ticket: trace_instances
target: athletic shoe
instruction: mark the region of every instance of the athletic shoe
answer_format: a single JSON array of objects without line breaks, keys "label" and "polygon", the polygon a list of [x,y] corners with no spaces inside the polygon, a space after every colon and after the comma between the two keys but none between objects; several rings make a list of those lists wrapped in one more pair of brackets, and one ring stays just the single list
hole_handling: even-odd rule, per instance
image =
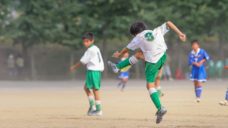
[{"label": "athletic shoe", "polygon": [[91,116],[94,110],[95,111],[96,111],[96,107],[94,106],[92,107],[90,107],[87,113],[88,116]]},{"label": "athletic shoe", "polygon": [[162,121],[163,117],[167,112],[167,111],[164,107],[160,107],[162,108],[156,112],[157,119],[156,120],[156,124],[158,124]]},{"label": "athletic shoe", "polygon": [[196,98],[196,102],[199,103],[200,103],[201,99],[200,98]]},{"label": "athletic shoe", "polygon": [[111,68],[114,73],[118,73],[119,71],[119,70],[116,66],[116,64],[110,61],[107,62],[108,64]]},{"label": "athletic shoe", "polygon": [[221,101],[218,103],[222,106],[228,106],[228,102],[226,101]]},{"label": "athletic shoe", "polygon": [[96,110],[92,112],[91,116],[102,116],[102,114],[103,114],[101,110],[100,111]]}]

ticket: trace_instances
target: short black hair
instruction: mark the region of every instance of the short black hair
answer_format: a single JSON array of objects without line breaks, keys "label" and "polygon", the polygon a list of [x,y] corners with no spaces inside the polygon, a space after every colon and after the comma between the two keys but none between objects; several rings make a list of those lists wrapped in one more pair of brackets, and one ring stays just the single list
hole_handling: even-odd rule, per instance
[{"label": "short black hair", "polygon": [[199,41],[196,39],[191,41],[191,45],[195,44],[195,43],[199,45]]},{"label": "short black hair", "polygon": [[94,40],[94,34],[91,32],[86,32],[82,37],[83,41],[85,39]]},{"label": "short black hair", "polygon": [[138,22],[133,23],[130,28],[130,34],[135,35],[136,35],[141,32],[147,29],[147,27],[145,23],[141,21],[136,21]]}]

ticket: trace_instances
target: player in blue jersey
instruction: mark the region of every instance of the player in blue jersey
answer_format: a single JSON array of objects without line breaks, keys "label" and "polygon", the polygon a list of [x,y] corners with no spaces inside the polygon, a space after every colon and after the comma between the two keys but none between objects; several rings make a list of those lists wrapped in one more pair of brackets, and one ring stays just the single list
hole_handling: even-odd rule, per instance
[{"label": "player in blue jersey", "polygon": [[207,81],[207,76],[205,66],[205,62],[209,60],[210,58],[206,51],[205,50],[200,48],[199,42],[198,40],[194,40],[191,42],[192,50],[189,54],[188,59],[188,63],[191,67],[191,74],[190,78],[194,83],[196,99],[196,100],[199,104],[200,100],[202,91],[202,83]]},{"label": "player in blue jersey", "polygon": [[[225,95],[225,100],[224,101],[220,101],[219,104],[223,106],[228,106],[228,87]],[[228,70],[228,65],[223,67],[225,68],[224,69]]]},{"label": "player in blue jersey", "polygon": [[[124,91],[124,87],[125,88],[129,78],[129,70],[131,67],[131,65],[130,65],[126,67],[122,69],[121,69],[118,77],[120,81],[118,84],[118,87],[121,87],[121,91]],[[129,57],[129,53],[128,52],[126,53],[122,56],[121,61],[123,61]]]}]

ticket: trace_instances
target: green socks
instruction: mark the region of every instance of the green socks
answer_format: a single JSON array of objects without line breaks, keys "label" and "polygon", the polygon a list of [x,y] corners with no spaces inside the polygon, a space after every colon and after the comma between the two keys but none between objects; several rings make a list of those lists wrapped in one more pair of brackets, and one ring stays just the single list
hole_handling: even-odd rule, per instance
[{"label": "green socks", "polygon": [[101,101],[97,100],[95,101],[93,96],[88,96],[89,102],[90,107],[93,107],[95,104],[96,108],[96,111],[101,111]]},{"label": "green socks", "polygon": [[96,101],[96,111],[101,111],[101,101]]},{"label": "green socks", "polygon": [[89,102],[90,107],[93,107],[95,105],[94,98],[93,96],[88,96]]},{"label": "green socks", "polygon": [[132,56],[122,61],[115,66],[119,69],[120,69],[124,68],[128,66],[136,64],[138,61],[138,59],[134,56]]},{"label": "green socks", "polygon": [[158,97],[160,97],[156,89],[155,88],[151,88],[149,89],[150,97],[151,99],[158,110],[162,109],[161,108],[160,98]]},{"label": "green socks", "polygon": [[129,58],[125,59],[124,61],[122,61],[115,66],[119,69],[121,69],[130,65],[131,65],[129,59],[131,58]]},{"label": "green socks", "polygon": [[161,87],[160,86],[156,88],[156,89],[158,93],[158,94],[160,98],[162,94],[161,90]]}]

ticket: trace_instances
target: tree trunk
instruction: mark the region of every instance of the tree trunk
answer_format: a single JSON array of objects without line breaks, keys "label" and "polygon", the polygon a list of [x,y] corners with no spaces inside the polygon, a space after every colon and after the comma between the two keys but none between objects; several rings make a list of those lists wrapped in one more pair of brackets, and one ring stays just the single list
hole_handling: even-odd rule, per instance
[{"label": "tree trunk", "polygon": [[36,63],[35,58],[33,53],[31,50],[30,58],[31,70],[30,68],[31,73],[30,71],[31,77],[32,80],[37,80],[37,74],[36,65],[35,61]]},{"label": "tree trunk", "polygon": [[30,75],[31,77],[30,72],[30,66],[31,68],[30,63],[30,59],[28,55],[28,48],[25,43],[22,43],[22,53],[24,60],[24,77],[26,80],[30,79]]},{"label": "tree trunk", "polygon": [[219,44],[218,48],[220,59],[224,59],[224,55],[223,44],[225,41],[224,42],[224,37],[222,33],[218,34],[220,35],[219,38]]}]

